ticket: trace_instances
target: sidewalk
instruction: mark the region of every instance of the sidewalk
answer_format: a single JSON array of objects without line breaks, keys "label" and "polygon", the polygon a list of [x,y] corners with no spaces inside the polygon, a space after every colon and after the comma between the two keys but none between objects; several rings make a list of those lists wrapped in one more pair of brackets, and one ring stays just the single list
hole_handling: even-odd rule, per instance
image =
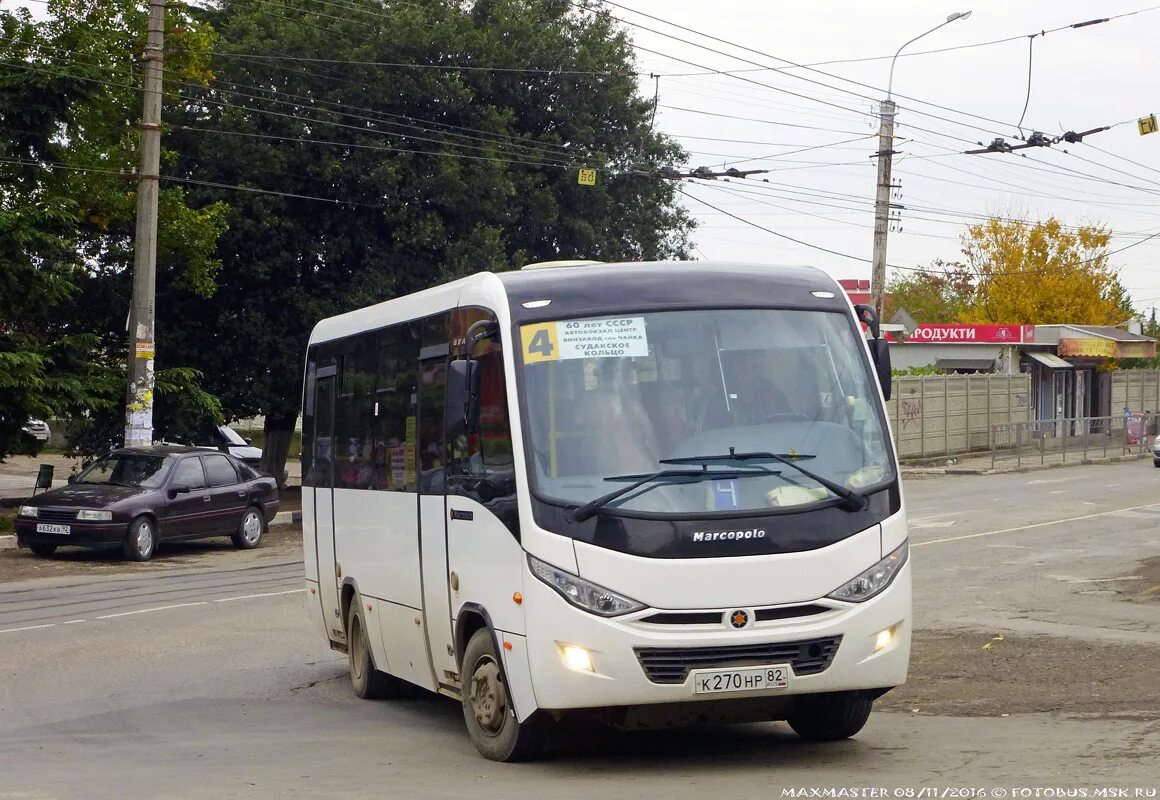
[{"label": "sidewalk", "polygon": [[1071,466],[1139,461],[1152,458],[1152,451],[1121,454],[1119,450],[1109,452],[1108,457],[1104,457],[1101,450],[1091,450],[1085,460],[1082,451],[1069,452],[1065,454],[1057,452],[1041,454],[1037,452],[1024,453],[1021,459],[1012,454],[996,458],[993,464],[990,452],[953,456],[943,459],[926,459],[920,464],[903,462],[902,467],[902,476],[937,475],[974,475],[1019,473]]}]

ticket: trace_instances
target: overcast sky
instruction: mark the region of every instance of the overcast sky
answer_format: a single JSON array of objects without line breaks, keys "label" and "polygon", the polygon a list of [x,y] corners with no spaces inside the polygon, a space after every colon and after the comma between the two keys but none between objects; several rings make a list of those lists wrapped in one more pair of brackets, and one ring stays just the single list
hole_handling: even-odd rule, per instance
[{"label": "overcast sky", "polygon": [[[682,42],[631,26],[642,71],[660,74],[657,125],[693,151],[689,165],[717,167],[728,161],[739,168],[773,170],[744,182],[685,184],[686,193],[766,228],[861,258],[871,257],[877,140],[870,138],[773,158],[770,154],[876,134],[876,101],[884,96],[892,55],[904,42],[935,27],[953,11],[973,11],[908,46],[895,66],[893,92],[898,105],[894,177],[902,183],[902,229],[889,234],[888,262],[913,267],[959,256],[959,236],[972,215],[1058,216],[1065,224],[1104,223],[1115,232],[1111,248],[1122,247],[1160,230],[1160,133],[1141,137],[1135,119],[1160,110],[1156,94],[1160,8],[1080,29],[1066,29],[1035,38],[1030,99],[1022,129],[1054,135],[1124,122],[1079,144],[1028,150],[1028,156],[956,154],[1001,135],[1014,143],[1027,92],[1028,33],[1149,8],[1147,0],[1089,3],[1068,1],[1017,3],[981,0],[962,5],[903,0],[876,3],[830,0],[796,3],[749,0],[618,0],[613,12],[626,21],[671,34]],[[684,202],[702,224],[695,236],[698,253],[704,258],[814,264],[838,277],[869,278],[871,265],[796,245],[688,199]],[[1112,257],[1139,308],[1160,303],[1160,236]],[[835,77],[799,69],[681,77],[699,69],[658,53],[721,71],[785,65],[777,57],[801,64],[881,56],[885,59],[815,67]],[[625,6],[762,53],[746,52],[623,10]],[[1013,37],[1017,41],[934,54],[920,52]],[[653,95],[657,81],[644,77],[641,91]],[[694,46],[739,55],[744,61]]]},{"label": "overcast sky", "polygon": [[[659,86],[658,128],[678,138],[692,154],[688,165],[772,170],[741,182],[685,183],[685,204],[701,224],[694,237],[699,258],[817,265],[837,277],[869,279],[872,238],[878,100],[884,97],[891,57],[902,43],[931,29],[956,10],[973,12],[912,43],[896,63],[893,90],[898,106],[894,178],[901,183],[901,229],[889,233],[888,262],[905,267],[927,267],[935,258],[957,259],[964,225],[985,215],[1059,217],[1065,224],[1102,223],[1114,230],[1113,250],[1160,231],[1160,134],[1139,136],[1135,119],[1160,110],[1156,95],[1160,12],[1145,0],[1104,2],[977,0],[960,6],[925,0],[771,2],[767,0],[617,0],[612,12],[627,22],[638,49],[642,93],[651,97]],[[1115,125],[1080,144],[1031,149],[1026,155],[962,155],[961,151],[1001,136],[1014,143],[1027,92],[1028,34],[1101,17],[1144,11],[1087,28],[1059,30],[1035,38],[1030,98],[1022,131],[1052,134]],[[1160,305],[1160,236],[1111,257],[1139,309]],[[746,222],[862,259],[848,259],[787,241]],[[814,66],[825,73],[788,67],[782,59],[802,64],[880,57],[875,60]],[[1008,38],[1015,41],[938,53],[922,52]],[[749,70],[735,74],[687,75],[708,70]],[[714,41],[665,23],[673,23],[725,41]],[[39,17],[44,4],[29,4]],[[664,18],[664,23],[627,10]],[[24,3],[0,0],[5,8]]]}]

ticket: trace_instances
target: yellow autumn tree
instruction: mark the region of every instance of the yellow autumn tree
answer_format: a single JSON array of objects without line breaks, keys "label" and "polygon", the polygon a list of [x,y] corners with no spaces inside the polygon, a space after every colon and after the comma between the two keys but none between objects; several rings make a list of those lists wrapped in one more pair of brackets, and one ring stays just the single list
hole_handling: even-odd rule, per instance
[{"label": "yellow autumn tree", "polygon": [[1095,225],[1066,227],[1053,217],[1040,221],[992,219],[969,227],[963,238],[967,272],[971,274],[974,291],[970,302],[961,314],[961,321],[979,323],[1117,325],[1134,315],[1129,296],[1108,261],[1109,229]]}]

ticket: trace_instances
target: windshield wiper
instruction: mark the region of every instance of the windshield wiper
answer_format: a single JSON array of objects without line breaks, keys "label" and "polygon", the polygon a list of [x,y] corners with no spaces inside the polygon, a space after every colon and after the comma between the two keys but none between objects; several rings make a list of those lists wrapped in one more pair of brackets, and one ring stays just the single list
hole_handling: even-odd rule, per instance
[{"label": "windshield wiper", "polygon": [[866,507],[868,501],[865,495],[817,474],[796,463],[800,459],[813,459],[815,455],[783,454],[768,452],[758,452],[736,453],[734,447],[730,447],[728,454],[705,456],[696,456],[661,460],[660,463],[673,464],[727,462],[741,462],[767,460],[785,464],[795,469],[803,475],[815,481],[843,500],[847,510],[860,511]]},{"label": "windshield wiper", "polygon": [[778,475],[778,472],[759,467],[747,468],[743,470],[711,471],[705,465],[699,470],[664,470],[649,474],[612,476],[604,479],[608,481],[633,481],[628,485],[596,498],[574,509],[571,515],[574,521],[581,522],[588,519],[609,503],[653,481],[682,479],[691,480],[702,480],[706,478],[725,479],[762,475]]}]

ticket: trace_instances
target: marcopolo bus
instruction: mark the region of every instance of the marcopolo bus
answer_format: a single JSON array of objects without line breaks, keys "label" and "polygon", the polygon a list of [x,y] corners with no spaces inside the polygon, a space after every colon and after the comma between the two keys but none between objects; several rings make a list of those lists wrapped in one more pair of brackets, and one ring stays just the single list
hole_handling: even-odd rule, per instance
[{"label": "marcopolo bus", "polygon": [[903,498],[883,401],[889,394],[889,355],[872,309],[852,306],[835,281],[817,269],[700,263],[555,263],[508,273],[478,275],[322,321],[311,334],[306,361],[303,434],[303,510],[308,608],[332,648],[348,653],[351,682],[359,697],[389,697],[407,682],[460,700],[472,742],[488,759],[515,760],[533,757],[556,720],[573,712],[625,727],[705,721],[784,720],[807,740],[841,739],[862,729],[875,698],[905,681],[909,659],[911,588]]}]

